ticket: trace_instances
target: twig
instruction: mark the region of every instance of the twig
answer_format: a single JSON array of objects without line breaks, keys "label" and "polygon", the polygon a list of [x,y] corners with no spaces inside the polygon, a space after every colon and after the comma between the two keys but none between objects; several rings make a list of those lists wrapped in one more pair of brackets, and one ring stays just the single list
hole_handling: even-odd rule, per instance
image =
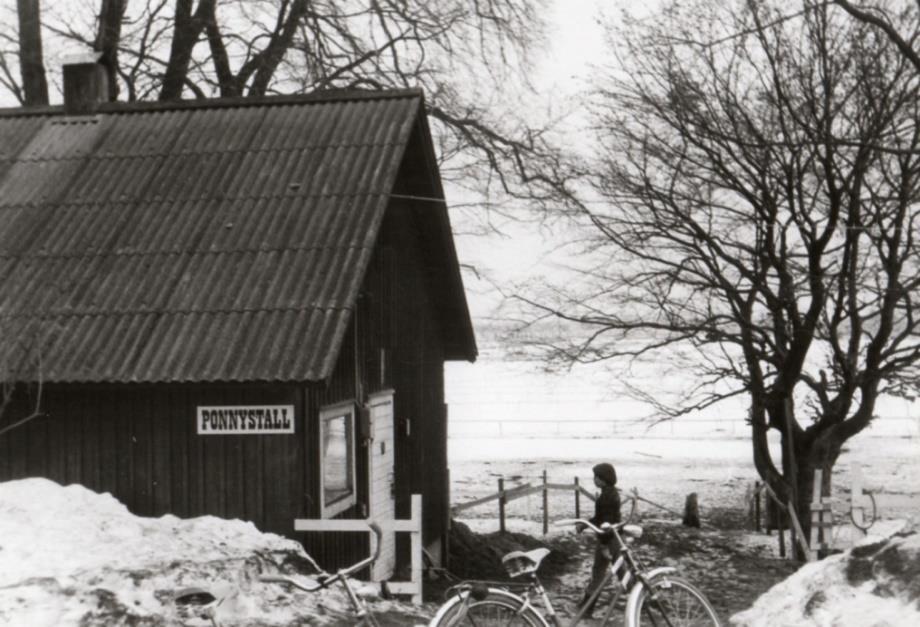
[{"label": "twig", "polygon": [[36,418],[41,417],[45,417],[48,415],[40,412],[36,412],[12,424],[0,429],[0,436],[7,432],[19,427],[28,422]]}]

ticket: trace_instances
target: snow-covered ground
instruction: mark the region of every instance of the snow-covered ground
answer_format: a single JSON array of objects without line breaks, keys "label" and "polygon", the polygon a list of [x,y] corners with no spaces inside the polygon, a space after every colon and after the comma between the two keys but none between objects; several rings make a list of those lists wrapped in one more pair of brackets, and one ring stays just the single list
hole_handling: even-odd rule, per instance
[{"label": "snow-covered ground", "polygon": [[[108,494],[97,494],[79,486],[61,486],[43,478],[0,483],[0,625],[31,627],[81,625],[179,625],[173,596],[182,588],[202,586],[225,598],[219,614],[226,625],[279,625],[340,620],[349,605],[337,589],[317,594],[298,593],[258,581],[258,574],[284,572],[288,564],[309,562],[301,546],[282,537],[261,533],[250,523],[205,517],[183,521],[173,516],[138,518]],[[688,491],[698,492],[705,520],[708,509],[741,506],[746,488],[754,479],[747,442],[739,440],[598,439],[539,439],[503,440],[451,438],[450,445],[454,504],[495,491],[498,476],[506,477],[507,484],[541,481],[545,469],[550,482],[567,483],[577,476],[590,489],[591,465],[607,459],[617,465],[621,487],[678,511]],[[912,535],[892,549],[854,559],[848,554],[805,567],[794,582],[779,585],[739,619],[741,625],[919,625],[920,542]],[[920,469],[920,443],[913,439],[855,439],[839,463],[835,484],[845,486],[850,466],[861,462],[866,487],[893,500],[896,505],[880,511],[881,518],[903,518],[916,527]],[[509,505],[510,527],[540,536],[540,497],[534,496]],[[472,528],[484,532],[497,529],[495,502],[463,513]],[[550,519],[569,517],[575,512],[573,495],[555,492],[550,504]],[[772,546],[775,540],[766,536],[750,536],[751,548]],[[642,504],[641,514],[648,517],[668,515],[650,504]],[[377,611],[402,611],[397,604],[377,600]],[[914,579],[904,582],[899,579],[907,571]]]},{"label": "snow-covered ground", "polygon": [[211,624],[202,620],[178,622],[179,610],[173,599],[178,591],[191,587],[204,587],[224,599],[217,614],[225,625],[281,625],[334,622],[347,615],[348,601],[336,588],[312,594],[292,592],[278,585],[258,582],[260,573],[277,574],[286,570],[284,563],[308,561],[300,544],[276,535],[260,533],[251,523],[207,517],[184,520],[171,516],[144,518],[135,516],[109,494],[98,494],[78,485],[61,486],[49,480],[34,478],[0,484],[0,626],[21,627]]},{"label": "snow-covered ground", "polygon": [[[451,502],[457,504],[497,492],[497,478],[504,477],[506,489],[522,483],[540,484],[544,470],[550,483],[572,483],[577,476],[582,486],[592,490],[591,469],[596,462],[607,461],[616,465],[621,490],[637,490],[640,496],[672,510],[681,511],[687,494],[696,491],[705,518],[707,509],[744,507],[746,492],[758,478],[753,466],[750,441],[733,438],[454,438],[449,440],[449,457],[451,469]],[[906,519],[912,523],[920,523],[920,438],[874,437],[858,436],[847,444],[835,468],[832,490],[835,510],[840,517],[848,512],[852,472],[858,465],[863,476],[863,487],[876,495],[879,519]],[[515,502],[509,506],[509,516],[534,520],[541,515],[541,496],[535,495]],[[574,513],[574,499],[571,493],[552,492],[550,502],[551,518],[567,517]],[[495,518],[498,504],[492,502],[462,513],[465,518]],[[645,512],[667,513],[647,503],[642,503]]]},{"label": "snow-covered ground", "polygon": [[[576,476],[582,485],[591,490],[591,465],[600,461],[611,461],[617,467],[620,488],[628,492],[635,488],[640,496],[679,513],[687,493],[698,492],[705,525],[707,513],[717,508],[743,508],[745,492],[757,478],[751,460],[750,442],[736,438],[574,438],[506,437],[502,438],[452,437],[449,449],[452,483],[452,502],[457,504],[496,492],[498,477],[504,477],[506,489],[522,483],[540,484],[544,470],[550,483],[571,483]],[[913,570],[890,566],[886,571],[884,559],[869,560],[868,576],[853,576],[852,571],[866,568],[866,558],[855,559],[849,552],[806,566],[790,580],[780,584],[763,596],[751,610],[735,617],[735,624],[745,627],[806,626],[815,627],[904,627],[920,625],[920,540],[915,535],[895,540],[887,555],[899,554],[899,563],[914,564]],[[917,529],[920,518],[920,440],[914,438],[862,436],[849,442],[833,474],[835,518],[841,524],[833,538],[842,549],[862,540],[862,533],[846,524],[851,471],[858,465],[864,477],[863,486],[877,496],[879,522],[870,530],[874,538],[886,537],[902,529]],[[542,500],[539,494],[509,504],[507,528],[539,537],[542,532]],[[462,512],[462,521],[481,534],[498,529],[497,505],[494,501]],[[776,554],[776,535],[730,534],[736,550]],[[569,493],[552,491],[549,504],[550,520],[574,515],[574,497]],[[674,515],[642,501],[639,514],[646,519]],[[591,512],[591,505],[582,501],[582,512]],[[561,533],[551,526],[550,534]]]},{"label": "snow-covered ground", "polygon": [[732,617],[732,624],[741,627],[796,627],[831,626],[915,627],[920,624],[920,534],[915,533],[874,544],[879,538],[866,538],[858,548],[804,566],[791,576],[760,597],[750,609]]}]

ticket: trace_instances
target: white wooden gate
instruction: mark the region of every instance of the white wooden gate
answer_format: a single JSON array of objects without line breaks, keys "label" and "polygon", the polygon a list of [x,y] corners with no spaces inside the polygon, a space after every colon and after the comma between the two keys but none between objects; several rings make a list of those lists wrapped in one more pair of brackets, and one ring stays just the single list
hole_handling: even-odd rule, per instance
[{"label": "white wooden gate", "polygon": [[422,574],[423,556],[421,535],[422,535],[422,496],[414,493],[411,498],[411,518],[407,520],[388,520],[322,519],[295,519],[294,526],[296,531],[319,532],[345,531],[350,532],[369,532],[371,522],[380,525],[383,534],[399,532],[409,533],[411,537],[411,569],[410,582],[388,582],[388,589],[394,594],[412,596],[412,603],[422,604]]},{"label": "white wooden gate", "polygon": [[[369,518],[380,521],[395,519],[396,512],[394,486],[395,465],[394,444],[393,391],[383,391],[370,396],[370,416],[373,440],[370,444],[368,464],[369,472]],[[379,559],[372,566],[372,578],[375,582],[388,580],[394,573],[396,561],[396,551],[395,530],[389,529],[383,532]]]}]

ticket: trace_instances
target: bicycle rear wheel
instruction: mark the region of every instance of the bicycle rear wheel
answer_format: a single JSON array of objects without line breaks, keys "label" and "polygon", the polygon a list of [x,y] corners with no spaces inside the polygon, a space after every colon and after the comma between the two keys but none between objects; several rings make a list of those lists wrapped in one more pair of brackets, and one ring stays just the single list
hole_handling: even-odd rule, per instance
[{"label": "bicycle rear wheel", "polygon": [[428,626],[432,627],[546,627],[547,623],[540,614],[530,607],[522,608],[522,600],[515,595],[499,590],[490,590],[488,595],[482,600],[472,600],[466,605],[457,597],[441,610]]},{"label": "bicycle rear wheel", "polygon": [[635,627],[645,627],[667,625],[674,627],[720,627],[721,624],[714,609],[702,591],[685,579],[673,576],[663,576],[651,581],[650,586],[642,589],[629,624]]}]

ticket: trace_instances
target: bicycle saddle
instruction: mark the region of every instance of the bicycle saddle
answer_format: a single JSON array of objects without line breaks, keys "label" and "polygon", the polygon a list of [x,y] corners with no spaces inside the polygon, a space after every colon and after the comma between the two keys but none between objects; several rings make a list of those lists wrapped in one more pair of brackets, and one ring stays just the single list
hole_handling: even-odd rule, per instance
[{"label": "bicycle saddle", "polygon": [[511,577],[515,577],[536,572],[542,561],[551,551],[543,547],[526,552],[518,551],[514,551],[507,554],[502,558],[502,562],[505,568]]}]

